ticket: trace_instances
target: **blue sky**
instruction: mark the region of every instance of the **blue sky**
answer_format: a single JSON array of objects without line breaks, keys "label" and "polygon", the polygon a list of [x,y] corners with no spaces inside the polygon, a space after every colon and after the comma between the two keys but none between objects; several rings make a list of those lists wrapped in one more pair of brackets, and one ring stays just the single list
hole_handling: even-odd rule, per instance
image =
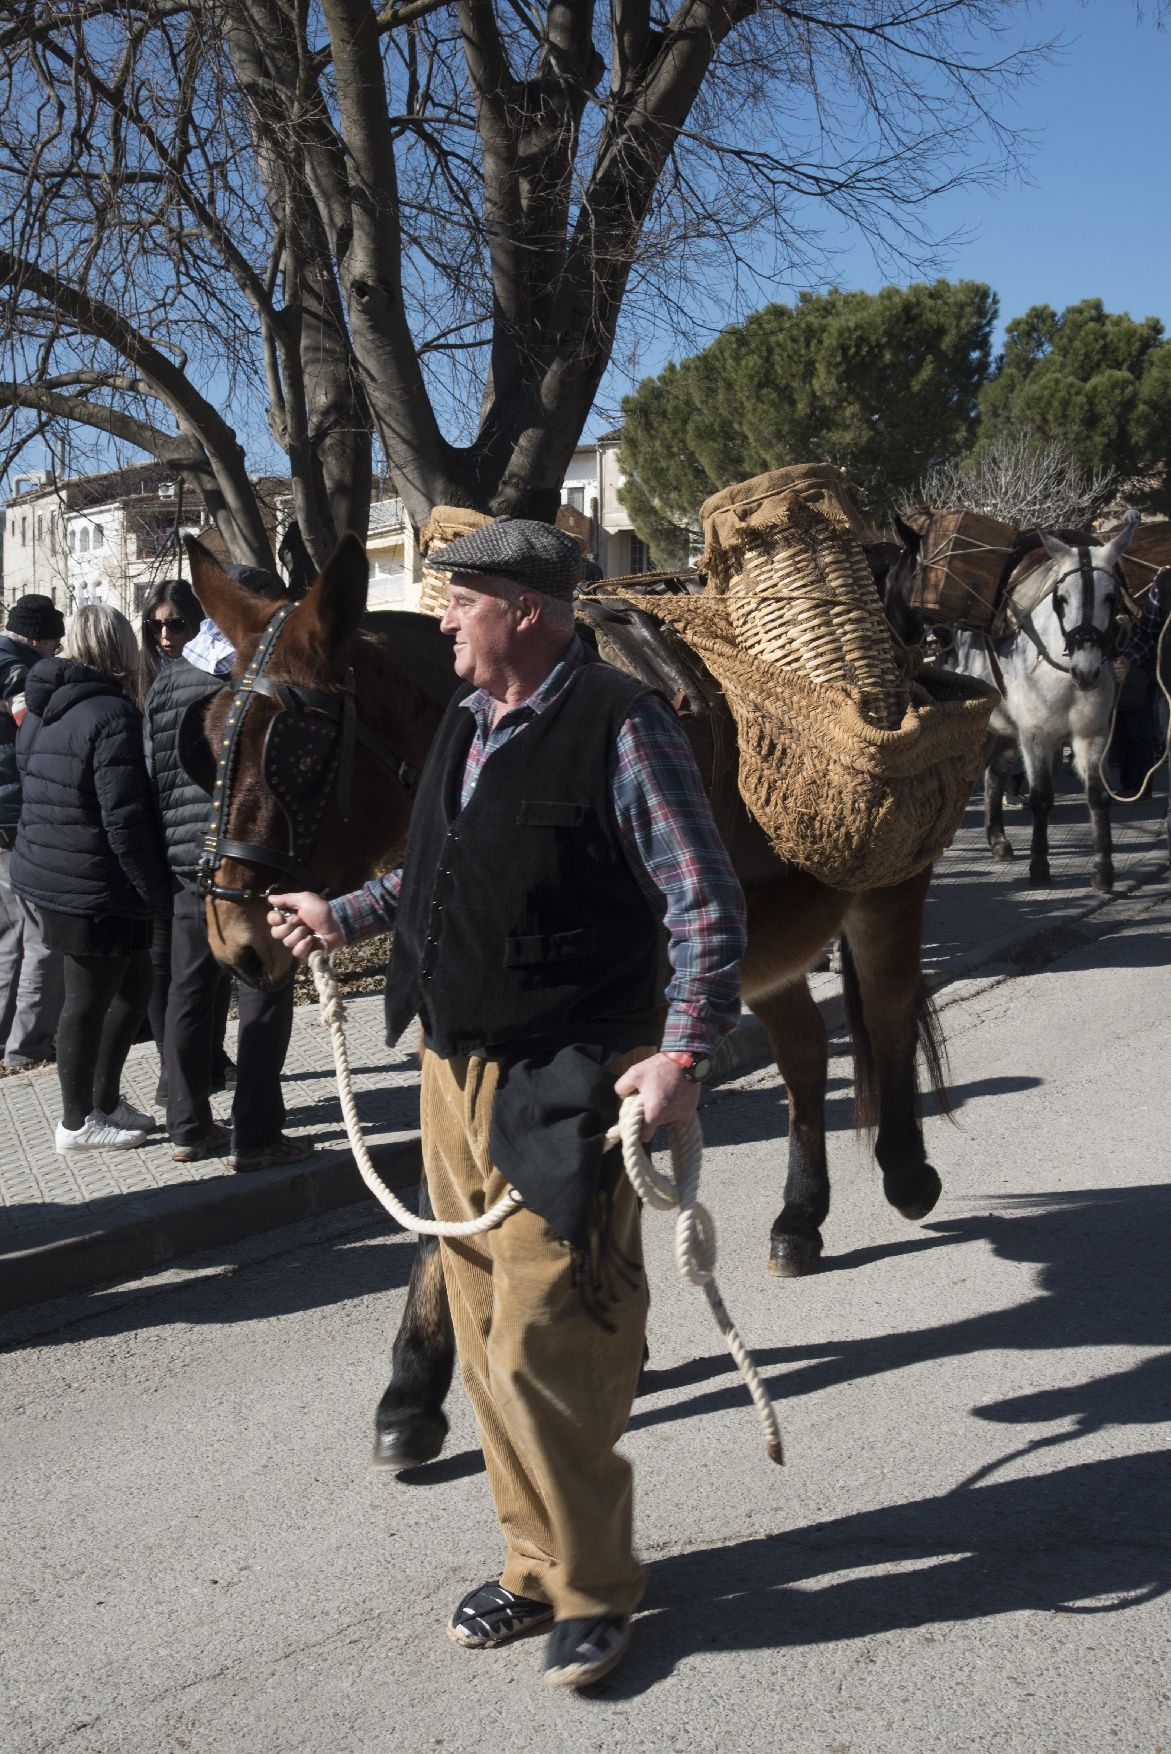
[{"label": "blue sky", "polygon": [[[940,197],[924,212],[935,237],[963,236],[947,253],[942,271],[946,278],[985,280],[999,296],[1001,323],[1042,302],[1060,308],[1088,297],[1101,297],[1107,308],[1137,317],[1158,316],[1171,333],[1171,103],[1171,29],[1156,29],[1154,0],[1145,0],[1145,20],[1135,0],[1043,0],[1017,8],[1016,40],[1063,40],[1055,58],[998,110],[1005,123],[1029,132],[1032,144],[1023,181],[1017,176],[995,189],[971,188]],[[922,275],[893,276],[877,266],[866,244],[839,232],[840,243],[828,284],[873,291],[897,277],[906,282]],[[613,407],[629,384],[612,371],[599,398]],[[642,375],[655,371],[676,354],[660,344],[645,359]],[[734,318],[713,304],[709,318],[715,328]]]}]

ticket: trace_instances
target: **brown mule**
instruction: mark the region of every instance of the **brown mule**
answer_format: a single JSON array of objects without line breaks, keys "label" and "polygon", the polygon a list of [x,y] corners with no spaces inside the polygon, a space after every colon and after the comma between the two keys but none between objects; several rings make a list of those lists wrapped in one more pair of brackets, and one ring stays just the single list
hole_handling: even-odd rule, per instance
[{"label": "brown mule", "polygon": [[[742,971],[745,1000],[765,1027],[789,1097],[789,1149],[783,1208],[772,1225],[769,1268],[782,1276],[801,1276],[818,1268],[829,1201],[824,1112],[828,1059],[826,1029],[805,978],[835,936],[842,935],[847,1016],[854,1045],[858,1120],[876,1128],[875,1148],[887,1199],[910,1221],[930,1213],[940,1193],[940,1180],[926,1157],[919,1118],[917,1052],[922,1046],[932,1083],[942,1091],[941,1046],[921,969],[922,922],[930,870],[890,888],[851,894],[829,888],[804,872],[782,864],[738,797],[735,742],[718,737],[711,788],[717,820],[747,896],[749,934]],[[297,809],[279,801],[265,782],[265,735],[281,712],[313,713],[315,697],[352,695],[359,720],[408,767],[419,768],[456,680],[450,666],[450,643],[430,616],[385,613],[364,618],[367,569],[361,545],[348,537],[279,634],[264,669],[274,688],[255,695],[235,730],[223,819],[225,841],[254,849],[253,860],[213,856],[207,926],[216,957],[248,984],[275,986],[291,976],[292,959],[266,928],[264,890],[290,885],[290,847],[296,845]],[[393,1376],[376,1414],[375,1462],[399,1469],[437,1456],[448,1428],[442,1405],[452,1374],[454,1344],[435,1242],[419,1239],[406,1307],[393,1348]],[[366,747],[350,738],[294,886],[341,894],[402,857],[409,822],[411,791]],[[238,650],[237,677],[246,670],[278,608],[249,595],[224,574],[207,551],[192,543],[194,586],[202,604]],[[213,788],[211,751],[222,753],[233,702],[227,689],[208,710],[208,790]],[[345,742],[339,708],[336,737]]]}]

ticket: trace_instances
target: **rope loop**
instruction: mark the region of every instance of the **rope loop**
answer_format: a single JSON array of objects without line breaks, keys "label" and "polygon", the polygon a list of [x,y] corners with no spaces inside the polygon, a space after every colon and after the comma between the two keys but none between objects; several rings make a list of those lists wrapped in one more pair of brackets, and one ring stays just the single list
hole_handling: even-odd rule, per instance
[{"label": "rope loop", "polygon": [[[702,1135],[697,1116],[668,1128],[671,1174],[657,1171],[642,1140],[644,1113],[640,1096],[634,1095],[623,1100],[617,1125],[606,1135],[606,1145],[621,1147],[625,1171],[639,1199],[659,1210],[678,1210],[675,1237],[676,1262],[681,1276],[704,1291],[710,1308],[754,1402],[763,1427],[770,1460],[783,1463],[782,1441],[773,1403],[751,1357],[727,1311],[715,1281],[716,1241],[713,1217],[697,1200],[702,1152]],[[345,1011],[328,953],[318,946],[308,959],[318,996],[322,1021],[330,1032],[339,1097],[350,1146],[365,1185],[399,1226],[415,1234],[446,1238],[468,1237],[494,1230],[525,1202],[512,1188],[478,1218],[460,1223],[421,1219],[400,1202],[379,1176],[363,1137],[353,1086],[344,1026]]]}]

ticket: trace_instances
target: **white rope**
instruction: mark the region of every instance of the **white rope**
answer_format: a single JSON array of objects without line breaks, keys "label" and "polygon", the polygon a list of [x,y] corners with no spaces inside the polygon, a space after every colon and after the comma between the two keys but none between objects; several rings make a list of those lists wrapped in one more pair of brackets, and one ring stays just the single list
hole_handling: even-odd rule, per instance
[{"label": "white rope", "polygon": [[[714,1222],[697,1198],[703,1138],[697,1118],[668,1129],[672,1175],[657,1172],[642,1142],[643,1108],[638,1095],[623,1100],[617,1125],[606,1137],[607,1146],[621,1145],[625,1171],[640,1199],[659,1210],[679,1209],[674,1247],[680,1275],[704,1290],[710,1308],[761,1418],[770,1460],[783,1463],[782,1441],[773,1402],[725,1306],[714,1277],[716,1254]],[[364,1183],[397,1224],[416,1235],[455,1238],[484,1233],[501,1225],[525,1200],[512,1188],[478,1219],[455,1223],[421,1219],[398,1200],[379,1176],[366,1145],[357,1110],[344,1027],[345,1012],[328,953],[317,947],[308,958],[319,1000],[322,1020],[329,1030],[334,1055],[337,1086],[349,1142]]]}]

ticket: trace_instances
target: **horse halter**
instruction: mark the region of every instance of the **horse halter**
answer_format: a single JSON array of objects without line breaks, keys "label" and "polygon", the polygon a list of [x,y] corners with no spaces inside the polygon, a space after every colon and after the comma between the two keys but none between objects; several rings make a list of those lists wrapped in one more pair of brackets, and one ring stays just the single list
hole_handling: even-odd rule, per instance
[{"label": "horse halter", "polygon": [[[1117,648],[1120,619],[1119,603],[1127,604],[1128,600],[1125,583],[1119,570],[1115,568],[1110,572],[1116,587],[1116,594],[1106,629],[1099,629],[1094,622],[1096,596],[1095,577],[1096,571],[1089,547],[1079,546],[1076,551],[1079,565],[1062,573],[1055,581],[1051,589],[1054,610],[1063,636],[1065,655],[1070,658],[1078,651],[1095,645],[1104,657]],[[1081,620],[1073,627],[1067,629],[1059,589],[1066,578],[1081,578]]]},{"label": "horse halter", "polygon": [[[406,793],[417,784],[418,772],[356,717],[354,670],[348,670],[338,693],[298,684],[278,682],[265,675],[282,631],[297,605],[285,602],[274,613],[249,664],[232,687],[232,699],[221,737],[211,812],[196,884],[200,895],[238,903],[263,898],[273,888],[235,888],[215,882],[215,871],[223,860],[263,866],[280,873],[286,883],[327,893],[307,864],[335,781],[339,814],[344,822],[352,821],[352,777],[355,743],[359,743],[390,771]],[[286,848],[228,838],[228,820],[242,729],[250,705],[257,694],[275,701],[279,709],[265,732],[260,773],[267,791],[277,802],[288,826]]]}]

